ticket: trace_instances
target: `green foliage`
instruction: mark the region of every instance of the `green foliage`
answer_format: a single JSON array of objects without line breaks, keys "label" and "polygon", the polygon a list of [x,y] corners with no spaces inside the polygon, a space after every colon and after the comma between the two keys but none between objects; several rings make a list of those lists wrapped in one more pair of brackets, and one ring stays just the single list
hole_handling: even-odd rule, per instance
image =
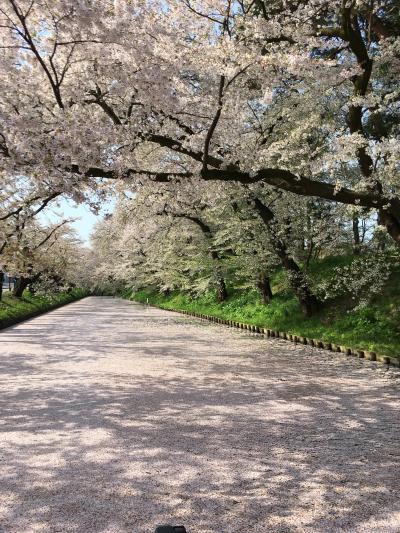
[{"label": "green foliage", "polygon": [[64,292],[36,295],[32,295],[26,290],[22,298],[16,298],[9,293],[3,293],[3,298],[0,304],[0,329],[37,315],[52,309],[84,297],[88,294],[88,291],[81,289],[75,289],[70,292]]},{"label": "green foliage", "polygon": [[[209,292],[195,298],[184,292],[172,292],[168,295],[164,295],[154,290],[144,290],[133,293],[125,293],[125,297],[144,303],[148,302],[166,309],[186,310],[215,316],[327,341],[356,348],[369,350],[393,356],[400,355],[400,325],[398,319],[400,315],[400,272],[394,271],[382,294],[371,299],[368,304],[362,307],[353,308],[354,303],[342,298],[328,302],[320,313],[311,318],[305,318],[301,312],[298,302],[287,288],[281,271],[278,271],[272,281],[274,297],[270,305],[263,305],[257,291],[230,288],[228,301],[221,303],[216,302],[214,293]],[[309,272],[318,283],[331,278],[333,268],[350,264],[352,259],[344,257],[336,258],[330,257],[310,265]]]},{"label": "green foliage", "polygon": [[359,307],[365,307],[371,302],[374,296],[378,296],[382,294],[392,273],[398,268],[398,253],[391,254],[375,251],[351,258],[351,262],[339,264],[330,269],[330,278],[322,277],[317,285],[317,291],[324,299],[343,298],[350,298]]}]

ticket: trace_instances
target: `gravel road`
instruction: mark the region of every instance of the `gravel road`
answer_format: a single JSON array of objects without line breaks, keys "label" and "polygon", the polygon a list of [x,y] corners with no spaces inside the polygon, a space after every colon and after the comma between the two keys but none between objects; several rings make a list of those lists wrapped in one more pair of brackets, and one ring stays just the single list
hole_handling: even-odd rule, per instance
[{"label": "gravel road", "polygon": [[158,523],[172,522],[185,524],[189,533],[400,532],[400,371],[380,365],[277,340],[270,340],[117,299],[90,297],[0,332],[0,532],[152,533]]}]

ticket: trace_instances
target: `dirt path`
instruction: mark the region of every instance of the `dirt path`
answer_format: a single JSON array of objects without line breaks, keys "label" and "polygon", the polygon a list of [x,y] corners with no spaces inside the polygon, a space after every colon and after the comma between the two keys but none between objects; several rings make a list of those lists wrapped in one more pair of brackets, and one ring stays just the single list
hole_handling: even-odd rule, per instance
[{"label": "dirt path", "polygon": [[350,532],[400,532],[400,400],[400,371],[276,340],[256,338],[220,326],[212,325],[112,298],[88,298],[0,333],[0,532],[112,532],[153,533],[156,524],[171,521],[185,524],[189,533]]}]

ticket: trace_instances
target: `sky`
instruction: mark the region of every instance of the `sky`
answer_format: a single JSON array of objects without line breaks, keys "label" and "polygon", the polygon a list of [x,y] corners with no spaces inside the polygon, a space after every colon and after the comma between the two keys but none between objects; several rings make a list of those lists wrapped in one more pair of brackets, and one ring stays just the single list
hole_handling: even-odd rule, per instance
[{"label": "sky", "polygon": [[52,223],[61,218],[73,218],[77,220],[70,225],[76,230],[78,235],[86,246],[89,246],[90,242],[90,235],[97,221],[102,220],[105,214],[113,212],[113,202],[107,202],[101,210],[98,215],[93,214],[87,205],[83,204],[77,205],[73,201],[66,199],[62,199],[59,203],[57,207],[48,208],[40,214],[40,220],[45,223],[48,222]]}]

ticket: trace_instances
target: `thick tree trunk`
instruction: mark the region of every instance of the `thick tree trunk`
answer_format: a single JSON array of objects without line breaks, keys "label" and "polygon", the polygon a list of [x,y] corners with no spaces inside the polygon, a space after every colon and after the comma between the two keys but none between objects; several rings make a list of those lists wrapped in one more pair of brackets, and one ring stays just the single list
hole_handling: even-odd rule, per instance
[{"label": "thick tree trunk", "polygon": [[312,292],[309,286],[308,282],[300,268],[293,258],[291,258],[287,252],[286,245],[272,234],[271,241],[274,249],[281,261],[282,266],[287,273],[290,285],[297,297],[303,313],[307,317],[311,316],[320,309],[321,303]]},{"label": "thick tree trunk", "polygon": [[258,288],[260,292],[262,299],[263,303],[267,305],[272,299],[273,296],[270,284],[270,278],[264,273],[263,272],[260,276],[258,283]]},{"label": "thick tree trunk", "polygon": [[287,273],[290,285],[296,295],[301,307],[303,313],[306,317],[310,317],[321,308],[321,303],[313,293],[300,267],[289,254],[285,242],[276,235],[273,225],[274,219],[274,214],[269,207],[265,205],[257,198],[255,198],[255,206],[260,216],[264,222],[268,230],[272,247],[280,260],[282,267]]},{"label": "thick tree trunk", "polygon": [[359,220],[355,215],[352,220],[353,238],[353,251],[354,255],[360,255],[361,249],[360,235],[359,228]]},{"label": "thick tree trunk", "polygon": [[218,280],[217,295],[217,300],[218,302],[222,302],[226,300],[228,296],[228,295],[224,278],[220,277]]},{"label": "thick tree trunk", "polygon": [[388,233],[394,240],[400,247],[400,217],[397,217],[394,213],[387,210],[381,209],[379,212],[379,224],[385,226]]},{"label": "thick tree trunk", "polygon": [[311,240],[308,245],[308,249],[305,263],[307,267],[308,267],[311,261],[314,250],[314,244]]},{"label": "thick tree trunk", "polygon": [[18,298],[21,298],[25,289],[26,289],[32,279],[28,278],[22,276],[22,277],[17,278],[14,285],[13,295]]},{"label": "thick tree trunk", "polygon": [[3,287],[4,279],[5,277],[4,272],[0,271],[0,302],[2,299]]},{"label": "thick tree trunk", "polygon": [[[362,31],[359,25],[357,17],[353,17],[352,7],[349,5],[342,10],[342,30],[351,50],[355,54],[361,72],[353,77],[354,91],[354,96],[365,96],[370,85],[370,80],[372,72],[373,61],[363,39]],[[388,233],[393,238],[397,245],[400,245],[400,200],[396,198],[390,201],[387,209],[379,208],[379,215],[380,224],[386,227]],[[347,115],[347,121],[349,128],[351,134],[357,133],[367,138],[364,130],[363,121],[363,110],[361,106],[357,105],[350,105]],[[364,177],[368,179],[372,177],[374,170],[374,162],[367,150],[367,142],[365,146],[361,146],[357,151],[357,157],[360,169]],[[377,182],[371,192],[379,197],[382,195],[383,188],[381,183]]]}]

